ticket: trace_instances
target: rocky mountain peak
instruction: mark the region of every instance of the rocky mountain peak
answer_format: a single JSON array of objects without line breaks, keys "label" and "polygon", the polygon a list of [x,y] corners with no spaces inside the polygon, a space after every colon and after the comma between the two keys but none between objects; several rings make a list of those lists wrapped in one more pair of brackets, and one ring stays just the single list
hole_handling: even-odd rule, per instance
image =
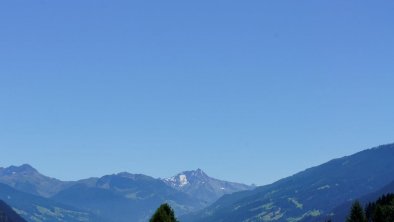
[{"label": "rocky mountain peak", "polygon": [[31,174],[39,172],[34,168],[28,164],[22,164],[24,165],[16,166],[12,166],[5,168],[1,168],[0,170],[0,174],[5,175],[10,175],[8,176],[19,174]]}]

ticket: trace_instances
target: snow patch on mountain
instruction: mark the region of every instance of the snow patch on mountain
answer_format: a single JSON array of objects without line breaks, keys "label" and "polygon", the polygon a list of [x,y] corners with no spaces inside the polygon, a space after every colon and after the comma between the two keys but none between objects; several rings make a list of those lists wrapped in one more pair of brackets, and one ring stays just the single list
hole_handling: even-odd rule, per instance
[{"label": "snow patch on mountain", "polygon": [[187,179],[186,175],[182,174],[180,175],[179,176],[179,186],[182,187],[188,184],[189,183]]}]

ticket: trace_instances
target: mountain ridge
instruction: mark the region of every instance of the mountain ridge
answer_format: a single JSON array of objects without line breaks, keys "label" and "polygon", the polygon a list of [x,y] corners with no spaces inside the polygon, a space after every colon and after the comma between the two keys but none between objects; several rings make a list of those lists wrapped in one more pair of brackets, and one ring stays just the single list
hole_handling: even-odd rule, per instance
[{"label": "mountain ridge", "polygon": [[75,183],[71,181],[62,181],[55,178],[49,177],[42,174],[37,170],[28,164],[23,164],[19,166],[12,165],[4,168],[0,168],[0,183],[6,184],[18,190],[28,193],[48,198],[61,190],[70,186]]},{"label": "mountain ridge", "polygon": [[[201,197],[197,197],[200,193],[192,193],[172,187],[162,179],[142,174],[135,174],[127,172],[123,172],[106,175],[99,177],[94,177],[73,181],[63,181],[43,175],[29,164],[25,164],[18,166],[11,166],[4,168],[0,168],[0,184],[4,184],[16,190],[70,206],[73,206],[84,211],[91,212],[103,219],[110,222],[116,222],[127,221],[131,219],[135,221],[145,221],[157,206],[164,202],[169,202],[176,212],[178,216],[201,209],[221,196],[225,192],[216,190],[209,190],[210,196],[209,202]],[[208,183],[212,181],[216,182],[227,183],[226,181],[221,181],[210,177],[200,169],[196,171],[183,171],[194,175],[192,182],[198,184]],[[112,212],[117,212],[121,216],[115,219],[111,218]],[[199,191],[202,193],[206,188],[202,186]]]},{"label": "mountain ridge", "polygon": [[[377,191],[394,180],[394,144],[387,144],[361,151],[354,154],[330,160],[320,165],[311,167],[293,175],[264,186],[255,187],[242,184],[224,181],[210,177],[201,169],[185,171],[164,179],[151,177],[143,174],[135,174],[124,172],[85,179],[77,181],[65,182],[42,175],[30,165],[12,166],[5,168],[0,168],[0,183],[9,183],[11,188],[42,197],[42,201],[49,201],[46,209],[50,209],[50,204],[59,203],[89,212],[107,222],[146,221],[157,206],[164,202],[169,203],[184,222],[240,222],[269,221],[306,222],[314,221],[319,218],[328,218],[335,210],[341,204]],[[60,182],[58,187],[50,192],[42,193],[46,187]],[[110,218],[115,213],[119,218]],[[232,186],[239,190],[231,190]]]},{"label": "mountain ridge", "polygon": [[312,221],[318,217],[324,215],[329,214],[330,210],[346,200],[353,199],[374,191],[394,180],[394,165],[392,161],[394,158],[394,144],[387,144],[358,152],[359,153],[331,160],[318,166],[312,167],[268,185],[258,187],[250,191],[244,191],[223,196],[213,204],[199,212],[183,217],[184,221],[191,221],[218,222],[223,221],[230,222],[249,221],[269,221],[273,220],[284,221]]}]

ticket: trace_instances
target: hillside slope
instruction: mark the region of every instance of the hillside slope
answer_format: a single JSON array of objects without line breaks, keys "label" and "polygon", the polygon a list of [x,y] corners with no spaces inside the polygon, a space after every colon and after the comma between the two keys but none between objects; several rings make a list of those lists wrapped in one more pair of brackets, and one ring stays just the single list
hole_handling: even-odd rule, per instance
[{"label": "hillside slope", "polygon": [[330,210],[339,204],[367,194],[376,191],[394,180],[394,144],[389,144],[360,152],[350,156],[332,160],[319,166],[310,168],[304,171],[278,181],[272,184],[256,188],[255,190],[235,193],[230,195],[226,195],[213,204],[209,207],[195,214],[184,216],[183,221],[220,222],[239,222],[243,221],[247,222],[260,221],[286,221],[290,222],[315,220],[317,218],[330,213]]},{"label": "hillside slope", "polygon": [[9,206],[4,202],[0,200],[0,222],[26,222],[26,220],[25,220],[20,216]]},{"label": "hillside slope", "polygon": [[0,183],[0,199],[4,200],[7,204],[13,208],[18,214],[28,221],[41,222],[59,222],[63,221],[72,222],[84,222],[88,221],[107,222],[89,212],[77,209],[77,208],[62,204],[49,199],[37,196],[19,191],[7,185]]},{"label": "hillside slope", "polygon": [[[363,196],[357,198],[355,199],[359,200],[364,208],[367,203],[376,201],[378,198],[389,193],[394,193],[394,181],[393,181],[382,188],[378,190]],[[332,210],[330,214],[333,216],[325,217],[333,220],[331,221],[345,221],[346,218],[349,214],[353,201],[346,201],[346,202],[339,205]]]}]

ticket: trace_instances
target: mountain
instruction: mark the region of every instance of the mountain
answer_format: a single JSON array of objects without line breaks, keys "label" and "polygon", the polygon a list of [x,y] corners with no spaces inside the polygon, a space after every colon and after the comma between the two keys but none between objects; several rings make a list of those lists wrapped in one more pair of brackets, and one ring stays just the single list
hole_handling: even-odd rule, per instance
[{"label": "mountain", "polygon": [[162,180],[153,178],[142,174],[118,173],[120,174],[109,175],[99,178],[92,178],[88,180],[79,181],[74,185],[61,191],[51,199],[92,212],[109,221],[115,222],[138,221],[147,221],[157,207],[164,202],[170,203],[178,215],[180,215],[201,209],[204,205],[198,200],[165,184]]},{"label": "mountain", "polygon": [[259,187],[250,191],[243,191],[224,196],[210,206],[197,213],[183,217],[182,221],[190,221],[219,222],[223,221],[230,222],[277,221],[285,221],[289,222],[302,221],[314,221],[323,216],[330,216],[331,210],[346,201],[351,201],[358,197],[377,191],[394,180],[394,144],[390,144],[381,146],[360,152],[353,155],[335,159],[316,167],[313,167],[289,177],[283,179],[269,185]]},{"label": "mountain", "polygon": [[161,180],[173,188],[183,192],[198,199],[207,205],[212,203],[218,199],[225,194],[229,194],[240,191],[253,189],[255,186],[250,186],[243,184],[224,181],[209,177],[207,174],[200,169],[192,171],[185,171],[176,175],[172,177]]},{"label": "mountain", "polygon": [[251,189],[251,186],[223,181],[209,177],[202,170],[188,171],[183,172],[171,178],[165,179],[158,179],[140,174],[132,174],[125,172],[111,175],[107,175],[100,178],[90,178],[77,181],[71,181],[67,182],[45,176],[40,173],[30,165],[25,164],[20,166],[12,166],[5,168],[0,168],[0,184],[6,185],[16,191],[20,192],[19,196],[30,194],[27,199],[28,205],[23,205],[17,201],[23,202],[23,198],[14,198],[11,205],[22,212],[27,212],[24,216],[38,215],[42,216],[42,212],[31,206],[32,202],[47,209],[54,209],[59,204],[64,204],[61,208],[68,209],[69,206],[73,206],[76,211],[82,211],[99,217],[103,220],[112,222],[135,221],[145,221],[163,201],[169,203],[174,209],[177,215],[181,215],[199,210],[209,205],[223,195],[242,190]]},{"label": "mountain", "polygon": [[45,176],[41,174],[35,169],[27,164],[19,166],[12,166],[5,168],[0,168],[0,183],[6,184],[18,190],[28,193],[45,197],[49,197],[62,190],[72,185],[74,182],[65,182],[52,178]]},{"label": "mountain", "polygon": [[9,206],[4,202],[0,200],[0,222],[26,222],[26,220],[25,220],[21,217]]},{"label": "mountain", "polygon": [[56,202],[47,198],[37,196],[17,190],[7,185],[0,183],[0,199],[4,200],[7,204],[13,208],[18,214],[28,221],[37,222],[60,222],[64,221],[71,222],[83,222],[87,221],[104,222],[103,220],[89,212],[77,209],[77,208]]}]

